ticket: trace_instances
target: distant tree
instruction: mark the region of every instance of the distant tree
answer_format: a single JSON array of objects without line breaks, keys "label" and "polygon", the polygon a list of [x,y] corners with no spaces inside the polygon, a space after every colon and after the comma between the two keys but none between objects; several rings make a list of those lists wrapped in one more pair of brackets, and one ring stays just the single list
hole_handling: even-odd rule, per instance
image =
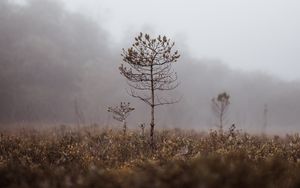
[{"label": "distant tree", "polygon": [[126,120],[130,113],[130,112],[134,110],[134,108],[130,107],[130,103],[121,102],[119,106],[114,107],[110,107],[108,108],[108,112],[110,112],[114,115],[113,116],[114,119],[123,123],[123,132],[125,136],[127,129],[127,124]]},{"label": "distant tree", "polygon": [[77,101],[77,99],[75,99],[74,102],[74,107],[75,117],[77,124],[77,126],[84,125],[85,123],[85,117],[83,112],[80,107],[80,106]]},{"label": "distant tree", "polygon": [[264,105],[263,118],[263,124],[262,133],[265,134],[267,128],[268,122],[268,113],[269,109],[268,111],[268,105],[266,104]]},{"label": "distant tree", "polygon": [[154,111],[156,106],[157,106],[179,102],[174,100],[167,100],[158,95],[158,91],[174,90],[178,86],[177,75],[172,69],[172,64],[178,60],[180,56],[177,51],[172,51],[175,43],[170,41],[166,36],[159,36],[156,38],[152,38],[147,34],[140,33],[138,37],[136,37],[134,42],[131,47],[126,50],[124,48],[122,53],[123,61],[127,64],[122,64],[119,68],[122,75],[126,78],[131,89],[129,93],[132,96],[141,100],[151,107],[150,140],[151,147],[153,148],[154,144],[154,130],[155,122]]},{"label": "distant tree", "polygon": [[219,123],[218,128],[219,126],[220,131],[223,131],[223,124],[225,116],[226,113],[230,104],[229,98],[230,100],[230,95],[225,92],[221,93],[217,96],[217,98],[212,98],[212,109],[215,114],[218,118],[219,119]]},{"label": "distant tree", "polygon": [[141,123],[139,127],[141,128],[141,135],[144,140],[145,134],[145,124],[143,123]]}]

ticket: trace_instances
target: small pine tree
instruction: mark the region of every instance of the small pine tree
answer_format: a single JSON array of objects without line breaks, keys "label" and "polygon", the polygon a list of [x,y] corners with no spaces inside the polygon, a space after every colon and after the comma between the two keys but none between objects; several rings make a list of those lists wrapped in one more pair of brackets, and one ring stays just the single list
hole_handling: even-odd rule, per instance
[{"label": "small pine tree", "polygon": [[218,94],[217,98],[213,98],[212,101],[212,109],[215,114],[218,118],[219,119],[219,123],[218,128],[219,126],[220,131],[223,131],[223,125],[226,113],[228,109],[230,103],[229,98],[230,100],[230,95],[225,92]]},{"label": "small pine tree", "polygon": [[134,110],[134,108],[130,107],[130,103],[121,102],[119,106],[114,107],[110,107],[108,108],[108,112],[110,112],[114,115],[113,116],[114,119],[123,123],[123,132],[126,136],[127,126],[126,120],[130,113],[130,112]]},{"label": "small pine tree", "polygon": [[179,100],[169,100],[159,96],[159,92],[173,90],[178,86],[177,77],[176,73],[172,69],[172,65],[178,60],[180,56],[177,50],[173,50],[175,43],[170,41],[166,36],[159,36],[156,38],[152,38],[147,34],[140,33],[140,35],[136,37],[134,42],[131,47],[126,50],[124,49],[122,55],[124,64],[119,67],[121,74],[127,79],[131,89],[130,95],[141,100],[151,107],[150,140],[151,147],[153,148],[154,144],[154,136],[155,116],[154,111],[157,106],[176,103]]}]

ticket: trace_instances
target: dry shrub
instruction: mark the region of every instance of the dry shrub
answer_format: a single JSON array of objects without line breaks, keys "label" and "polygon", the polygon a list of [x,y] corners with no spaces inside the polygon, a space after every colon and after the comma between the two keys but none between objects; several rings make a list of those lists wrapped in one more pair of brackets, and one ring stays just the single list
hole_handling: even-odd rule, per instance
[{"label": "dry shrub", "polygon": [[105,187],[299,187],[300,179],[296,174],[300,174],[300,138],[298,134],[287,136],[283,138],[277,136],[273,137],[257,136],[232,130],[227,132],[210,131],[209,133],[198,133],[181,130],[163,130],[156,133],[156,143],[154,152],[149,146],[149,138],[141,136],[138,132],[129,132],[125,137],[122,131],[98,128],[94,126],[74,129],[64,126],[54,129],[38,131],[34,130],[25,130],[18,132],[3,132],[0,136],[0,187],[96,187],[100,186]]}]

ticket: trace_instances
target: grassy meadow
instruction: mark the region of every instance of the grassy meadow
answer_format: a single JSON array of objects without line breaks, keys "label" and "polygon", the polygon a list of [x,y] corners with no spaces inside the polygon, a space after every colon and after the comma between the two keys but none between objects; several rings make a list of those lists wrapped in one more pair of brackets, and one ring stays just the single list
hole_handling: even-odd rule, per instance
[{"label": "grassy meadow", "polygon": [[300,136],[296,134],[282,137],[276,136],[262,136],[252,135],[235,130],[225,131],[221,133],[217,131],[203,132],[204,133],[176,129],[170,130],[160,130],[155,133],[155,149],[150,149],[148,141],[148,131],[144,135],[139,130],[127,132],[125,136],[121,130],[113,129],[103,129],[96,126],[90,126],[78,128],[71,128],[67,126],[54,127],[46,130],[26,129],[21,129],[17,131],[1,131],[0,142],[0,187],[105,187],[195,187],[204,188],[227,187],[266,187],[280,187],[285,188],[300,187]]}]

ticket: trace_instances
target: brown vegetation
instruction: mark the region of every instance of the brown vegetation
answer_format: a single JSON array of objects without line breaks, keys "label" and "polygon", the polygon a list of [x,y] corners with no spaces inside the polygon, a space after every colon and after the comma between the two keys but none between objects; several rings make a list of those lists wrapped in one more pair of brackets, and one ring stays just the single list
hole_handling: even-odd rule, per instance
[{"label": "brown vegetation", "polygon": [[216,131],[212,131],[208,133],[196,133],[192,131],[172,130],[163,130],[156,133],[156,150],[152,153],[148,143],[149,137],[145,137],[138,132],[130,132],[125,136],[119,130],[100,129],[95,126],[72,129],[65,126],[45,131],[27,130],[12,133],[2,131],[0,139],[0,187],[7,187],[222,187],[299,187],[300,179],[298,175],[300,171],[300,138],[298,134],[285,136],[286,138],[255,136],[232,130],[221,134]]}]

